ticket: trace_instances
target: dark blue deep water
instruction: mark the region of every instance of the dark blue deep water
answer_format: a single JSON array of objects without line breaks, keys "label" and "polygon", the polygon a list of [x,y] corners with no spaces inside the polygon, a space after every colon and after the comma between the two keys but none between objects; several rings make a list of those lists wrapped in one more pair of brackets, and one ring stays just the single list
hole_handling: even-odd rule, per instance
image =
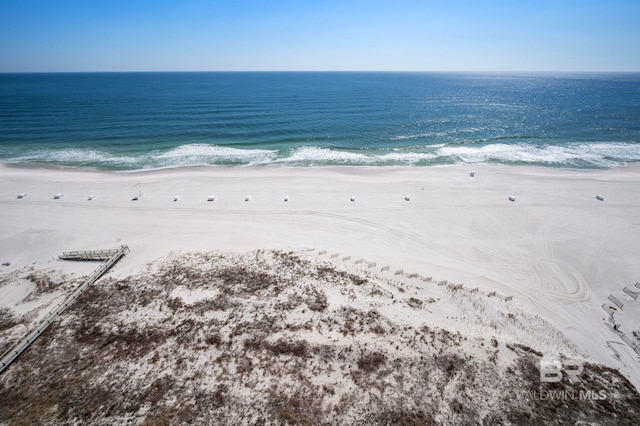
[{"label": "dark blue deep water", "polygon": [[562,74],[382,73],[83,73],[77,74],[0,74],[0,161],[118,170],[134,170],[204,165],[258,165],[281,166],[356,165],[403,165],[424,166],[478,162],[543,165],[553,167],[592,168],[613,167],[640,160],[640,74]]}]

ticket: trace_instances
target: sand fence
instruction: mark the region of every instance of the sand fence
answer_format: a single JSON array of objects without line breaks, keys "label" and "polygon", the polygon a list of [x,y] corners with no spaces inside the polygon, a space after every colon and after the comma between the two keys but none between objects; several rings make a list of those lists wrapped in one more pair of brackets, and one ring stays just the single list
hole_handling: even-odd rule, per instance
[{"label": "sand fence", "polygon": [[[450,291],[464,290],[473,293],[477,293],[479,288],[469,288],[460,283],[456,284],[445,281],[434,282],[432,277],[426,277],[414,272],[408,272],[403,269],[395,269],[389,265],[385,265],[379,268],[380,274],[388,273],[390,278],[399,279],[408,282],[420,281],[421,282],[432,282],[440,286],[445,286]],[[341,256],[338,252],[330,253],[326,249],[318,250],[315,247],[311,248],[301,248],[298,250],[307,255],[311,255],[317,258],[327,256],[329,262],[345,264],[365,270],[378,269],[378,265],[377,261],[369,261],[362,258],[345,255]],[[488,292],[482,292],[487,297],[493,297],[510,303],[513,299],[512,295],[507,296],[498,294],[495,290]]]},{"label": "sand fence", "polygon": [[[633,287],[625,286],[622,290],[623,295],[618,295],[610,294],[607,301],[602,306],[603,310],[609,315],[607,325],[610,330],[617,335],[622,342],[630,347],[636,354],[640,356],[640,345],[638,342],[640,339],[640,329],[634,330],[629,327],[640,323],[640,305],[638,305],[637,300],[640,295],[640,283],[637,281]],[[612,343],[622,343],[609,341],[606,343],[612,351],[615,358],[620,360],[620,354],[612,345]]]}]

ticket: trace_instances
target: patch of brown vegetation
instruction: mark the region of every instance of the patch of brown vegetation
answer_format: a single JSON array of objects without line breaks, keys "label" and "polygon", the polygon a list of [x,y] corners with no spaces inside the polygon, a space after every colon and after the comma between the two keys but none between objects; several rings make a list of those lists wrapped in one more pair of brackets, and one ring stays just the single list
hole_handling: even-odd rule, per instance
[{"label": "patch of brown vegetation", "polygon": [[386,363],[387,359],[386,355],[382,353],[375,351],[376,352],[367,353],[361,356],[357,361],[357,365],[358,369],[364,372],[369,373],[373,372],[377,370]]},{"label": "patch of brown vegetation", "polygon": [[[367,277],[347,273],[325,263],[307,261],[290,252],[257,251],[245,254],[223,253],[201,253],[176,256],[155,265],[148,273],[119,280],[107,279],[91,287],[0,378],[0,423],[29,424],[125,424],[380,424],[544,424],[574,419],[611,424],[629,424],[640,416],[640,402],[633,386],[614,370],[587,363],[582,384],[540,384],[538,366],[540,352],[524,345],[510,344],[506,352],[495,338],[470,350],[464,344],[468,337],[433,326],[417,327],[393,321],[371,306],[329,303],[328,294],[372,295],[376,287]],[[531,398],[540,389],[606,391],[607,400],[575,401],[550,401]],[[217,296],[184,301],[179,295],[200,290]],[[378,290],[375,301],[393,303],[389,294]],[[0,310],[0,328],[16,319],[5,318]],[[423,305],[411,299],[406,302],[418,308]]]},{"label": "patch of brown vegetation", "polygon": [[0,307],[0,332],[8,329],[13,327],[18,324],[17,319],[10,309],[5,307]]}]

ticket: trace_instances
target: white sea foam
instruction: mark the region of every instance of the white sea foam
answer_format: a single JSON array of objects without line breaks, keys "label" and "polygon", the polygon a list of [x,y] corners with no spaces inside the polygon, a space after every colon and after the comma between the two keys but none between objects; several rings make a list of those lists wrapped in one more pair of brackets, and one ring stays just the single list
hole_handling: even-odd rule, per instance
[{"label": "white sea foam", "polygon": [[342,164],[367,164],[370,160],[370,158],[363,154],[345,151],[339,151],[326,148],[312,147],[303,147],[294,150],[290,156],[277,160],[277,162],[286,163],[308,164],[321,163],[326,163],[328,162]]},{"label": "white sea foam", "polygon": [[273,150],[249,149],[242,149],[203,144],[190,144],[180,146],[165,152],[152,154],[151,157],[152,162],[158,167],[174,167],[217,164],[240,164],[253,165],[266,164],[272,162],[277,157],[277,151]]},{"label": "white sea foam", "polygon": [[537,164],[562,167],[616,167],[631,161],[640,161],[640,144],[624,143],[571,143],[563,145],[550,145],[493,143],[486,145],[448,145],[442,144],[384,150],[371,149],[355,151],[341,150],[319,147],[304,147],[282,151],[262,149],[245,149],[203,144],[187,144],[165,151],[155,151],[128,156],[92,150],[71,149],[63,150],[46,149],[30,151],[21,156],[7,159],[7,161],[17,163],[42,163],[81,167],[85,166],[110,169],[143,170],[209,165],[232,165],[237,166],[270,165],[318,166],[325,165],[381,166],[390,165],[412,165],[423,166],[443,164],[497,162],[509,164]]},{"label": "white sea foam", "polygon": [[66,165],[79,165],[77,166],[96,164],[110,165],[127,164],[131,165],[136,163],[136,159],[133,157],[115,156],[108,153],[91,150],[71,149],[64,149],[60,150],[50,149],[43,149],[41,150],[33,150],[21,156],[8,158],[7,161],[13,163],[28,163],[32,162],[39,163],[46,163]]},{"label": "white sea foam", "polygon": [[393,153],[385,154],[378,157],[378,161],[385,163],[392,162],[398,163],[413,164],[436,159],[437,155],[432,153],[416,152],[395,152]]},{"label": "white sea foam", "polygon": [[499,143],[481,146],[468,145],[460,146],[447,146],[437,149],[437,155],[442,158],[451,158],[458,162],[473,163],[488,162],[521,163],[540,164],[564,166],[576,166],[609,167],[621,165],[628,161],[640,161],[640,145],[624,143],[575,143],[564,145],[556,145],[508,144]]},{"label": "white sea foam", "polygon": [[67,150],[55,150],[51,149],[35,150],[18,157],[8,158],[7,162],[18,163],[41,163],[77,166],[102,166],[137,170],[144,169],[151,169],[172,168],[190,166],[223,164],[250,165],[266,164],[273,161],[278,151],[253,149],[242,149],[200,144],[189,144],[177,147],[168,151],[153,151],[149,153],[128,156],[114,155],[109,153],[92,150],[71,149]]},{"label": "white sea foam", "polygon": [[276,160],[280,163],[291,163],[300,165],[329,164],[360,165],[388,165],[403,164],[407,165],[435,159],[437,156],[431,153],[413,152],[395,152],[384,154],[368,154],[334,150],[326,148],[312,147],[303,147],[293,151],[290,156]]}]

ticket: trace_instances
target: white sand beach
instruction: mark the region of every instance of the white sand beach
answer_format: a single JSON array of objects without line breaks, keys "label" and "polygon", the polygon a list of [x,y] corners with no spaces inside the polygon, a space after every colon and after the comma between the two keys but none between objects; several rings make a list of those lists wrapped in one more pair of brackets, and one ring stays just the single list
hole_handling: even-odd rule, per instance
[{"label": "white sand beach", "polygon": [[[640,280],[640,167],[635,165],[607,170],[563,170],[550,168],[467,165],[426,168],[201,168],[128,173],[109,173],[72,170],[30,169],[0,165],[0,265],[2,276],[27,267],[58,269],[67,273],[88,274],[95,265],[56,260],[63,251],[109,249],[126,243],[131,251],[110,274],[116,278],[142,273],[147,264],[172,252],[247,251],[259,249],[285,250],[337,264],[344,269],[367,269],[392,278],[418,276],[495,295],[515,309],[542,318],[562,333],[580,358],[615,368],[640,389],[639,357],[612,330],[603,304],[612,305],[608,298],[612,294],[626,304],[616,319],[628,333],[638,329],[640,303],[621,291]],[[430,318],[481,338],[487,329],[464,322],[456,328],[455,321],[442,312]],[[9,303],[18,286],[0,288],[0,299]],[[554,340],[539,339],[538,351],[553,351]],[[607,342],[616,341],[617,359]]]}]

